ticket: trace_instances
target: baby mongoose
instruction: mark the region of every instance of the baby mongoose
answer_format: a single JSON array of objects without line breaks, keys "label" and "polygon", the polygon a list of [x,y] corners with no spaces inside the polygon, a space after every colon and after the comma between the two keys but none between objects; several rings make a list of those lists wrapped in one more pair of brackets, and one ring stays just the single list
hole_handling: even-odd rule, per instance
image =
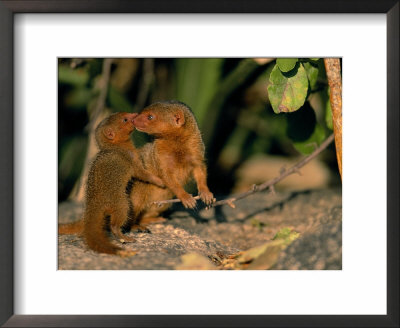
[{"label": "baby mongoose", "polygon": [[147,205],[152,201],[167,199],[174,194],[180,199],[186,208],[196,208],[195,198],[183,189],[185,185],[192,176],[196,182],[200,198],[206,205],[211,205],[215,200],[207,185],[207,171],[204,158],[205,147],[195,118],[189,107],[181,102],[170,101],[155,103],[143,109],[134,119],[134,124],[137,130],[154,136],[154,141],[144,146],[140,151],[140,156],[145,167],[154,174],[161,178],[167,189],[163,189],[149,185],[145,188],[149,190],[143,193],[137,192],[135,188],[131,196],[134,210],[144,200],[139,198],[147,194],[146,201]]},{"label": "baby mongoose", "polygon": [[[132,204],[130,198],[133,180],[137,179],[163,187],[164,185],[161,179],[144,169],[141,162],[138,158],[137,151],[132,142],[130,136],[134,129],[133,121],[137,114],[121,113],[115,113],[103,120],[97,127],[95,133],[96,140],[100,149],[91,165],[88,176],[86,194],[86,204],[83,218],[83,235],[88,247],[100,253],[115,254],[127,257],[131,252],[124,250],[120,247],[112,244],[107,235],[108,226],[113,234],[122,242],[131,242],[135,240],[121,233],[121,228],[132,214]],[[76,223],[78,227],[82,224]]]}]

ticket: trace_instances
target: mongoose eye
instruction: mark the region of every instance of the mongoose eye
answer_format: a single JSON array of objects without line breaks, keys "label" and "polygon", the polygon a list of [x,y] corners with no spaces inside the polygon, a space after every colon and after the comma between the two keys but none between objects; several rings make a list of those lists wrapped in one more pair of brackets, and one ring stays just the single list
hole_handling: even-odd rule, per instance
[{"label": "mongoose eye", "polygon": [[128,120],[129,119],[125,118],[124,117],[123,122],[127,123],[125,122],[128,122]]},{"label": "mongoose eye", "polygon": [[152,120],[154,118],[153,115],[148,115],[148,120]]}]

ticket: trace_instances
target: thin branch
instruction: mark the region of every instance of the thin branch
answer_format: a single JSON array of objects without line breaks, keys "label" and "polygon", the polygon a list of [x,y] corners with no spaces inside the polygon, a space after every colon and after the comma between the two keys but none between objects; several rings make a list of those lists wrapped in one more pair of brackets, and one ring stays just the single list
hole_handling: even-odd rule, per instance
[{"label": "thin branch", "polygon": [[[243,193],[238,194],[228,198],[220,200],[215,202],[208,207],[213,207],[227,204],[229,206],[234,208],[234,202],[238,200],[242,199],[257,192],[260,192],[269,189],[271,193],[275,193],[274,185],[276,184],[288,176],[295,173],[299,173],[299,170],[327,148],[330,143],[334,140],[334,135],[332,134],[311,154],[300,161],[288,169],[282,170],[280,175],[270,180],[259,185],[253,185],[251,189]],[[178,199],[171,199],[169,200],[156,201],[152,203],[156,205],[161,206],[168,203],[175,203],[182,202]],[[197,196],[196,195],[195,199],[197,200],[201,197]]]}]

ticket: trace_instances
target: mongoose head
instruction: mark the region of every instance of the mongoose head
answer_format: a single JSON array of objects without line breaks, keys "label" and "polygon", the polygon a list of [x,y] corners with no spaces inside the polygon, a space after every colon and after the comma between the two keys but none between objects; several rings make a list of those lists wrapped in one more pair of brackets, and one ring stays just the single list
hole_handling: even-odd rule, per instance
[{"label": "mongoose head", "polygon": [[130,140],[130,134],[135,130],[134,123],[134,118],[139,114],[135,113],[131,113],[119,112],[110,115],[102,121],[98,125],[95,132],[96,140],[100,149],[107,145],[116,144],[122,143]]},{"label": "mongoose head", "polygon": [[134,117],[134,124],[137,130],[149,134],[157,136],[180,134],[187,118],[186,114],[189,110],[187,106],[178,102],[163,102],[161,103],[155,103],[143,109],[135,119]]}]

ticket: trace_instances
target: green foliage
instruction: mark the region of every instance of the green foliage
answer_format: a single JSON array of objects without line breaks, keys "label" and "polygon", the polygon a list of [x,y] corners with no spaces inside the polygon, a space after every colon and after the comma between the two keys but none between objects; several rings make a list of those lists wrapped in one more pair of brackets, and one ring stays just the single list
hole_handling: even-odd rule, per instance
[{"label": "green foliage", "polygon": [[326,126],[331,130],[333,130],[333,124],[332,113],[331,106],[329,98],[328,99],[326,103],[326,107],[325,116]]},{"label": "green foliage", "polygon": [[65,105],[69,107],[70,109],[75,110],[86,110],[86,107],[92,97],[92,92],[89,88],[78,86],[80,87],[74,88],[67,93],[65,97]]},{"label": "green foliage", "polygon": [[239,269],[244,269],[244,268],[252,270],[256,269],[258,270],[263,269],[261,270],[271,269],[277,261],[280,253],[283,250],[300,236],[300,234],[289,227],[285,227],[278,231],[272,240],[262,245],[257,246],[243,252],[238,256],[235,263],[233,263],[233,267]]},{"label": "green foliage", "polygon": [[87,63],[85,66],[91,79],[93,79],[100,75],[102,72],[103,59],[88,59]]},{"label": "green foliage", "polygon": [[279,68],[281,72],[288,72],[292,70],[295,66],[297,62],[298,59],[296,58],[278,58],[276,61],[276,63]]},{"label": "green foliage", "polygon": [[[317,121],[315,113],[307,100],[308,95],[313,92],[317,92],[321,91],[326,94],[327,89],[327,85],[319,85],[319,80],[326,78],[322,63],[319,58],[299,59],[278,59],[270,75],[270,84],[268,87],[268,93],[271,104],[275,113],[279,113],[283,112],[287,113],[287,135],[293,142],[293,146],[300,152],[304,154],[309,154],[313,152],[317,146],[321,144],[326,137],[325,128]],[[332,118],[330,108],[329,99],[325,111],[325,122],[322,122],[330,129],[332,129]]]},{"label": "green foliage", "polygon": [[314,111],[307,102],[306,105],[300,110],[290,114],[287,114],[287,119],[288,123],[287,128],[287,134],[292,141],[295,148],[300,152],[304,154],[309,154],[313,152],[317,146],[323,142],[325,138],[325,130],[321,125],[317,123],[316,116]]},{"label": "green foliage", "polygon": [[71,189],[74,184],[76,180],[79,176],[83,166],[85,158],[87,145],[87,138],[83,136],[73,136],[64,141],[62,145],[60,145],[59,150],[59,156],[58,158],[59,162],[58,171],[59,189],[63,190],[67,190]]},{"label": "green foliage", "polygon": [[67,84],[75,86],[85,86],[89,81],[89,76],[88,72],[84,69],[83,68],[77,69],[73,69],[66,65],[59,65],[58,75],[58,79],[59,83],[63,84]]},{"label": "green foliage", "polygon": [[293,113],[287,115],[287,123],[288,121],[287,130],[287,134],[289,138],[296,142],[301,142],[306,141],[310,138],[314,131],[316,123],[316,117],[315,113],[309,104],[307,103],[302,109],[301,111],[297,111]]},{"label": "green foliage", "polygon": [[309,82],[310,89],[313,90],[315,89],[317,83],[318,73],[318,66],[316,63],[310,62],[304,62],[303,65],[306,71],[308,80]]},{"label": "green foliage", "polygon": [[319,124],[316,124],[315,127],[314,131],[308,140],[304,141],[293,142],[294,147],[301,153],[306,155],[310,154],[325,140],[326,136],[324,128]]},{"label": "green foliage", "polygon": [[133,106],[124,94],[122,94],[119,90],[115,88],[111,85],[109,85],[108,94],[108,98],[107,96],[109,106],[116,112],[121,111],[127,112],[131,112],[133,107]]},{"label": "green foliage", "polygon": [[[238,88],[247,82],[255,71],[260,67],[255,60],[251,58],[240,60],[236,67],[232,70],[221,80],[217,88],[214,90],[212,98],[205,113],[206,120],[200,120],[200,128],[203,133],[203,141],[207,147],[211,145],[212,139],[217,135],[217,123],[219,118],[229,115],[228,110],[224,106],[227,101],[235,92]],[[221,75],[222,73],[222,66],[221,68]]]},{"label": "green foliage", "polygon": [[300,235],[298,232],[292,230],[294,229],[290,227],[286,227],[281,229],[274,235],[273,240],[282,240],[286,243],[289,244],[293,241],[297,239]]},{"label": "green foliage", "polygon": [[185,103],[196,111],[196,117],[200,126],[202,125],[210,102],[214,96],[220,82],[221,68],[224,58],[211,58],[207,59],[197,58],[176,59],[176,74],[177,78],[176,85],[176,95],[179,100]]},{"label": "green foliage", "polygon": [[66,141],[62,148],[60,155],[59,172],[63,175],[68,175],[72,171],[78,171],[81,169],[75,165],[78,161],[80,167],[83,165],[84,157],[86,150],[87,140],[82,136],[77,136]]},{"label": "green foliage", "polygon": [[270,84],[268,87],[268,91],[272,107],[275,113],[286,112],[293,112],[299,109],[304,103],[306,99],[308,88],[308,81],[306,72],[302,64],[296,63],[295,67],[289,72],[285,73],[281,71],[277,64],[273,69],[270,76]]}]

